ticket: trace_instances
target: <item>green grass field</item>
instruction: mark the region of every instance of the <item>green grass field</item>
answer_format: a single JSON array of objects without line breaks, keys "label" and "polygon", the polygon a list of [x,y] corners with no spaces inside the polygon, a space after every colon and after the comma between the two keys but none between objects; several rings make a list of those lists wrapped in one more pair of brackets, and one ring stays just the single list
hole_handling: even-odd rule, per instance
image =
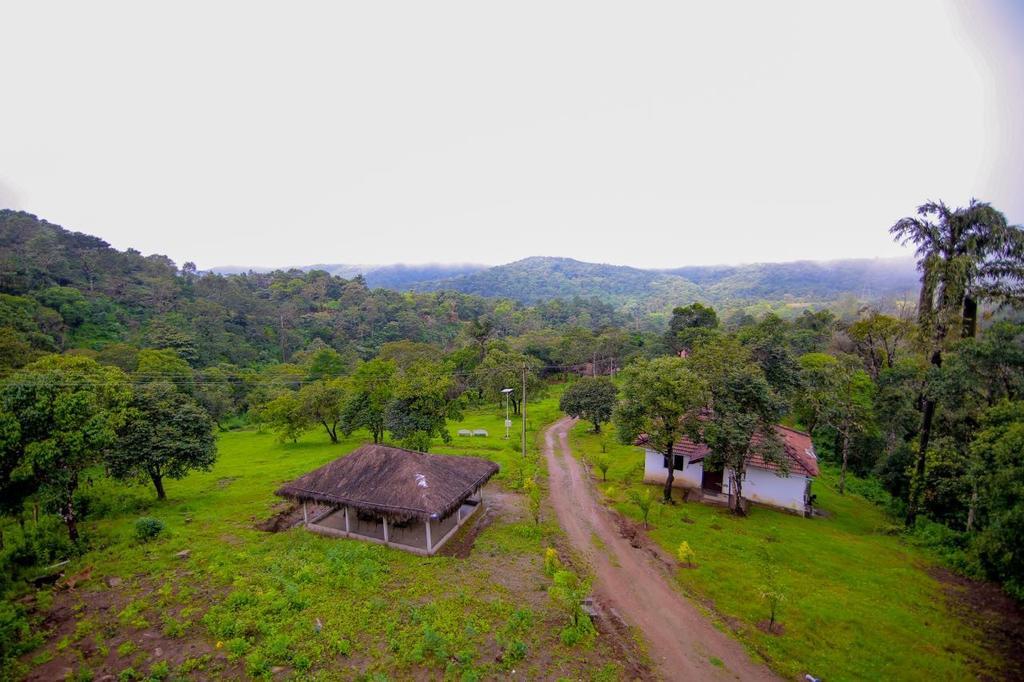
[{"label": "green grass field", "polygon": [[[674,557],[681,542],[687,541],[696,554],[695,567],[676,570],[679,587],[731,623],[741,641],[767,658],[778,672],[791,679],[808,673],[830,680],[914,679],[919,680],[974,679],[987,659],[978,642],[980,637],[947,611],[941,585],[926,571],[934,560],[890,534],[894,524],[878,507],[855,495],[836,493],[834,472],[826,468],[813,486],[820,506],[830,517],[810,519],[762,508],[753,508],[748,518],[737,518],[724,509],[697,503],[655,504],[650,516],[650,537]],[[602,437],[589,433],[590,424],[578,423],[571,434],[574,451],[587,459],[604,452],[611,462],[607,483],[598,483],[610,505],[636,521],[641,519],[637,506],[627,501],[626,490],[642,487],[643,455],[639,448],[619,444],[610,426]],[[762,598],[764,548],[774,556],[784,597],[779,614],[783,634],[769,634],[757,626],[769,617],[768,605]],[[660,500],[661,486],[651,489]]]},{"label": "green grass field", "polygon": [[[270,517],[279,501],[272,492],[280,484],[361,445],[363,433],[332,446],[323,432],[312,431],[295,444],[279,444],[272,434],[240,430],[220,435],[218,461],[213,470],[166,484],[170,500],[158,504],[147,487],[125,489],[99,483],[109,509],[104,518],[84,524],[95,548],[69,567],[68,574],[82,576],[73,590],[40,593],[38,612],[64,613],[65,620],[51,621],[48,642],[24,658],[22,673],[34,670],[47,679],[71,674],[82,680],[121,670],[121,679],[165,679],[244,674],[302,679],[481,679],[518,672],[520,676],[583,679],[618,679],[619,667],[600,639],[584,648],[563,646],[559,638],[564,616],[554,610],[545,592],[551,581],[543,574],[543,552],[559,533],[557,526],[502,515],[479,535],[470,558],[422,557],[364,542],[323,538],[298,528],[275,534],[254,529],[254,523]],[[500,462],[505,478],[511,462],[522,458],[503,441],[502,414],[488,408],[470,411],[456,428],[488,428],[490,438],[460,439],[435,451],[482,455]],[[165,535],[147,544],[134,539],[134,521],[141,515],[156,516],[168,525]],[[556,408],[557,387],[547,399],[533,405],[530,459],[536,460],[535,429],[550,420]]]}]

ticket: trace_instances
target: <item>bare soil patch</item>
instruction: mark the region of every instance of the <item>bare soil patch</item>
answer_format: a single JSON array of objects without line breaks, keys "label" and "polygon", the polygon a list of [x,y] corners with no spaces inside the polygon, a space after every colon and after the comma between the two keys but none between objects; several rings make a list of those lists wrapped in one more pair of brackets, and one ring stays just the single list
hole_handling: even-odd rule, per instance
[{"label": "bare soil patch", "polygon": [[[29,604],[31,613],[40,619],[41,628],[47,632],[45,645],[22,658],[30,669],[27,680],[49,680],[64,679],[84,668],[97,680],[113,680],[125,669],[132,668],[142,675],[154,665],[164,661],[174,670],[190,659],[197,667],[190,675],[194,679],[208,679],[225,676],[240,677],[243,669],[240,664],[229,662],[224,651],[218,650],[197,631],[194,624],[203,614],[194,612],[184,619],[180,606],[157,607],[153,605],[140,612],[133,624],[125,624],[119,616],[135,596],[151,595],[158,588],[147,578],[139,576],[128,585],[117,580],[91,581],[82,573],[58,584],[54,591],[52,604],[44,613],[31,611],[34,600]],[[192,623],[179,637],[165,634],[164,617],[178,619]],[[210,604],[216,596],[207,588],[210,593],[205,601]]]},{"label": "bare soil patch", "polygon": [[930,567],[928,572],[942,584],[949,604],[956,615],[968,624],[977,628],[983,635],[981,641],[988,654],[1003,664],[1000,670],[984,672],[991,669],[991,661],[982,660],[976,661],[977,667],[982,670],[981,679],[1024,679],[1024,648],[1021,644],[1024,640],[1024,607],[1005,593],[994,583],[974,580],[954,573],[942,567]]}]

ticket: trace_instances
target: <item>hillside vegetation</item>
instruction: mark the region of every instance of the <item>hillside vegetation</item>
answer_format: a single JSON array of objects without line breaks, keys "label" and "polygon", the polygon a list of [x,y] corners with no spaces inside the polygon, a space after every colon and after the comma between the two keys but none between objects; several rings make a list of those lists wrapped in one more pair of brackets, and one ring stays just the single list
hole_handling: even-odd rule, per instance
[{"label": "hillside vegetation", "polygon": [[[935,558],[905,542],[881,509],[857,495],[838,495],[835,489],[837,472],[827,467],[813,486],[825,518],[808,519],[758,506],[745,518],[737,517],[724,508],[698,503],[656,505],[651,512],[649,536],[673,559],[683,541],[693,550],[692,566],[674,569],[678,587],[730,624],[731,630],[789,680],[808,672],[832,680],[926,680],[971,678],[982,672],[998,676],[1000,663],[982,643],[985,638],[953,613],[946,601],[943,586],[929,571],[936,567]],[[598,437],[582,421],[572,431],[572,450],[590,462],[606,457],[611,463],[605,482],[597,469],[592,470],[607,505],[638,523],[642,520],[638,507],[629,500],[629,491],[652,488],[643,484],[643,449],[617,443],[613,432]],[[763,594],[765,551],[771,554],[783,598],[779,608],[780,634],[770,634],[763,629],[770,612]]]},{"label": "hillside vegetation", "polygon": [[[583,650],[560,643],[564,617],[546,597],[550,580],[543,572],[545,548],[557,542],[560,530],[548,520],[537,525],[526,511],[524,496],[507,489],[521,456],[502,439],[501,416],[491,409],[470,412],[458,428],[488,428],[491,437],[455,441],[446,452],[489,457],[502,465],[502,476],[484,495],[501,495],[469,558],[442,556],[425,558],[379,545],[321,537],[299,528],[273,533],[255,528],[282,508],[275,487],[361,445],[364,432],[333,446],[320,431],[284,445],[271,434],[250,430],[225,433],[219,439],[220,458],[215,468],[172,484],[166,503],[156,503],[144,487],[115,490],[100,484],[85,491],[99,505],[86,529],[94,549],[77,558],[66,573],[78,577],[72,590],[39,594],[33,636],[40,646],[26,654],[14,669],[50,679],[93,679],[108,674],[135,679],[295,676],[299,678],[380,680],[416,678],[489,679],[518,670],[535,677],[562,675],[578,679],[616,680],[623,671],[621,661],[604,640],[591,640]],[[154,516],[167,527],[153,540],[139,543],[134,530],[140,516]],[[534,406],[538,421],[531,423],[531,444],[537,425],[553,417],[556,401],[552,397]],[[54,609],[58,619],[42,622],[48,608]]]}]

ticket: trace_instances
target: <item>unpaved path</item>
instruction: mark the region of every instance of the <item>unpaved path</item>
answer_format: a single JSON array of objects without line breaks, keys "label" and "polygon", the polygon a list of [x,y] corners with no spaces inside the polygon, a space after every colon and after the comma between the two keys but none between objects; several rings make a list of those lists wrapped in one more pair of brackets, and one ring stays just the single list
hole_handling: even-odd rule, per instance
[{"label": "unpaved path", "polygon": [[[658,675],[665,680],[700,680],[711,679],[772,680],[778,679],[765,665],[752,661],[741,645],[721,632],[688,601],[669,584],[667,572],[653,563],[648,553],[634,548],[618,531],[614,517],[596,499],[589,476],[579,462],[570,453],[567,434],[576,420],[564,418],[546,428],[544,453],[548,464],[551,499],[560,523],[574,546],[589,562],[595,574],[595,592],[602,605],[615,609],[627,623],[641,631]],[[725,665],[712,664],[712,657]]]}]

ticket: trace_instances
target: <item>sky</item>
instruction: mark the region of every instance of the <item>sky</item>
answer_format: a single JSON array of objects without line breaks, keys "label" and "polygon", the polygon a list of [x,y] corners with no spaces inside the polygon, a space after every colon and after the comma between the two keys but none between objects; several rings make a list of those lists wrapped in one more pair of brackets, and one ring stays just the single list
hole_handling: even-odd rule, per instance
[{"label": "sky", "polygon": [[1016,224],[1024,220],[1024,2],[915,0],[870,2],[469,2],[122,2],[5,2],[1,7],[0,206],[25,210],[70,229],[98,235],[120,249],[130,247],[207,267],[223,265],[279,266],[315,263],[469,262],[495,264],[539,254],[646,267],[902,255],[886,228],[929,198],[963,205],[973,196],[990,201]]}]

